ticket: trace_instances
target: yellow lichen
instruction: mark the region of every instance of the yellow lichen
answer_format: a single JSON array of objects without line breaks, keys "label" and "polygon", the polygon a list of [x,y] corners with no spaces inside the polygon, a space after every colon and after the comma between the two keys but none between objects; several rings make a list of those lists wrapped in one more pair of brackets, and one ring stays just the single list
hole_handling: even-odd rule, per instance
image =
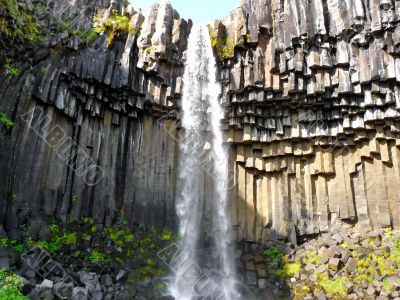
[{"label": "yellow lichen", "polygon": [[97,33],[101,33],[108,32],[108,46],[112,46],[111,45],[114,39],[118,34],[123,32],[128,33],[133,33],[136,35],[140,35],[140,30],[132,25],[128,16],[126,15],[119,15],[115,9],[112,13],[111,17],[107,18],[103,23],[102,16],[102,12],[99,13],[99,15],[95,16],[93,21],[94,23],[94,28]]},{"label": "yellow lichen", "polygon": [[231,58],[233,58],[235,53],[235,44],[230,40],[227,32],[223,32],[222,36],[219,36],[215,37],[214,34],[212,27],[209,24],[208,27],[211,43],[215,53],[221,60],[225,60]]}]

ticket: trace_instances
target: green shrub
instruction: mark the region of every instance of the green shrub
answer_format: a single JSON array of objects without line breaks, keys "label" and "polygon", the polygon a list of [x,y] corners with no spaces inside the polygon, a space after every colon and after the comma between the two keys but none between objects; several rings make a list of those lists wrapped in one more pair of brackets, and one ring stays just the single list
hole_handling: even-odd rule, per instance
[{"label": "green shrub", "polygon": [[76,36],[80,38],[86,42],[86,44],[90,45],[97,39],[98,35],[98,33],[95,28],[92,28],[86,31],[82,29],[77,29],[72,31],[71,34],[72,36]]},{"label": "green shrub", "polygon": [[27,9],[22,3],[19,3],[15,0],[0,0],[0,7],[5,13],[8,18],[0,18],[0,33],[9,38],[20,38],[24,40],[31,41],[40,41],[44,39],[39,35],[41,29],[33,17],[33,13]]},{"label": "green shrub", "polygon": [[60,228],[57,224],[54,223],[49,226],[52,236],[48,241],[33,241],[32,239],[28,239],[28,247],[38,247],[46,250],[52,253],[55,253],[61,250],[62,247],[66,245],[72,245],[77,243],[77,232],[69,232],[64,229]]},{"label": "green shrub", "polygon": [[24,245],[15,240],[12,240],[11,242],[11,246],[12,246],[15,252],[21,255],[23,255],[25,253],[25,249]]},{"label": "green shrub", "polygon": [[96,249],[92,251],[89,258],[92,263],[95,264],[102,263],[108,261],[108,259],[107,255],[101,252],[100,250]]},{"label": "green shrub", "polygon": [[234,44],[230,42],[229,37],[227,32],[225,31],[221,37],[219,37],[215,38],[214,35],[212,27],[208,25],[209,34],[212,46],[217,56],[222,60],[228,59],[234,57],[234,50],[235,46]]},{"label": "green shrub", "polygon": [[7,129],[10,129],[13,125],[14,127],[14,124],[4,113],[0,112],[0,123],[1,123],[5,125]]},{"label": "green shrub", "polygon": [[0,241],[0,247],[2,248],[6,248],[8,245],[8,239],[6,238],[1,238]]},{"label": "green shrub", "polygon": [[278,248],[272,247],[264,251],[264,253],[263,253],[265,257],[273,261],[282,260],[283,256],[284,258],[284,253],[277,249]]},{"label": "green shrub", "polygon": [[160,237],[161,240],[164,241],[168,241],[172,239],[173,237],[173,232],[168,229],[164,229],[161,234]]},{"label": "green shrub", "polygon": [[108,32],[108,46],[112,46],[111,45],[114,39],[118,34],[123,32],[130,33],[134,33],[138,35],[140,31],[136,28],[131,25],[129,17],[126,15],[119,15],[115,9],[112,13],[111,17],[107,18],[103,24],[102,19],[102,12],[99,13],[99,15],[94,17],[94,31],[97,33],[101,33]]},{"label": "green shrub", "polygon": [[18,68],[16,67],[14,67],[8,64],[6,64],[5,67],[6,70],[8,74],[9,74],[14,77],[18,77],[20,72]]},{"label": "green shrub", "polygon": [[21,291],[23,287],[23,283],[22,279],[18,276],[6,270],[2,269],[0,269],[0,300],[28,300],[29,298],[23,295]]}]

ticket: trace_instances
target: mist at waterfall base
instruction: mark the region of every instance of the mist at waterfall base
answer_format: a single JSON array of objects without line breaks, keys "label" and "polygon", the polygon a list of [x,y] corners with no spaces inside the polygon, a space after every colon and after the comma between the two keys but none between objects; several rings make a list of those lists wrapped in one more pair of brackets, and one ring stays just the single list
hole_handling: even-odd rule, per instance
[{"label": "mist at waterfall base", "polygon": [[169,292],[178,300],[205,299],[240,299],[240,295],[236,290],[236,277],[234,248],[230,232],[231,228],[228,203],[228,187],[229,183],[228,160],[228,152],[224,145],[223,133],[221,127],[221,121],[223,117],[223,111],[219,103],[219,97],[221,93],[221,87],[216,79],[216,64],[209,36],[208,29],[204,26],[195,25],[190,34],[186,56],[182,105],[182,133],[180,139],[180,149],[177,210],[177,214],[179,221],[179,232],[181,239],[179,247],[179,255],[174,266],[174,273],[169,285]]}]

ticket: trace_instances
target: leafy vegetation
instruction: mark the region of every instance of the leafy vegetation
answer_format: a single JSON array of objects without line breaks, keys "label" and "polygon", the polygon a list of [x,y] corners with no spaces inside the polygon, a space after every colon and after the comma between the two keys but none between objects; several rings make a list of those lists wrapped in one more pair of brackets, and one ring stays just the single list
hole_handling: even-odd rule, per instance
[{"label": "leafy vegetation", "polygon": [[18,276],[6,270],[2,269],[0,269],[0,300],[28,300],[29,298],[23,295],[21,291],[23,287],[23,283],[22,279]]},{"label": "leafy vegetation", "polygon": [[119,15],[117,11],[113,9],[112,15],[103,22],[102,17],[102,12],[99,13],[99,15],[94,17],[94,31],[97,33],[101,33],[108,32],[108,46],[111,46],[114,39],[117,35],[124,32],[127,33],[133,33],[139,36],[140,32],[138,28],[133,27],[128,16],[129,15]]},{"label": "leafy vegetation", "polygon": [[[49,238],[36,240],[29,237],[20,241],[10,241],[6,239],[0,239],[0,247],[12,247],[19,255],[24,256],[27,250],[33,247],[38,247],[46,250],[58,261],[63,261],[66,256],[74,256],[74,264],[67,267],[75,270],[76,266],[85,265],[89,271],[95,271],[101,266],[111,267],[116,274],[121,266],[128,267],[131,271],[127,280],[131,284],[137,284],[144,281],[166,275],[167,271],[165,266],[158,258],[157,253],[175,239],[174,233],[168,229],[161,230],[137,228],[135,231],[129,230],[127,221],[121,219],[113,225],[104,227],[98,225],[94,219],[89,217],[82,217],[80,222],[69,222],[62,225],[58,223],[41,224],[48,229],[42,231],[50,233]],[[151,289],[160,295],[166,289],[162,282],[153,281]]]},{"label": "leafy vegetation", "polygon": [[334,297],[343,298],[347,293],[347,289],[345,285],[343,284],[348,280],[348,276],[344,276],[333,280],[326,278],[322,279],[320,283],[321,287],[322,286],[326,293],[328,297]]},{"label": "leafy vegetation", "polygon": [[14,123],[7,117],[5,113],[0,112],[0,123],[1,123],[5,125],[7,129],[10,129],[13,125],[14,127]]},{"label": "leafy vegetation", "polygon": [[25,246],[23,244],[16,240],[12,240],[11,243],[11,245],[15,252],[21,255],[23,255],[25,252]]},{"label": "leafy vegetation", "polygon": [[59,30],[62,32],[66,31],[71,35],[69,36],[78,37],[84,41],[89,45],[93,43],[98,37],[99,33],[95,28],[89,28],[91,29],[87,30],[84,28],[76,28],[72,25],[72,21],[68,19],[63,19],[65,20],[61,20],[58,24]]},{"label": "leafy vegetation", "polygon": [[102,252],[102,251],[98,249],[94,249],[90,255],[90,257],[89,258],[92,263],[95,264],[107,262],[109,259],[107,255]]},{"label": "leafy vegetation", "polygon": [[77,243],[77,232],[70,232],[64,229],[60,228],[57,224],[54,223],[50,225],[50,230],[52,234],[51,238],[47,241],[34,241],[29,238],[28,243],[29,247],[38,247],[46,250],[51,253],[55,253],[61,250],[62,246],[72,245]]},{"label": "leafy vegetation", "polygon": [[8,38],[12,39],[19,38],[23,40],[30,41],[39,41],[43,40],[39,33],[41,29],[34,18],[32,12],[22,3],[20,3],[15,0],[0,0],[0,10],[3,10],[5,13],[3,17],[0,17],[0,32]]},{"label": "leafy vegetation", "polygon": [[269,259],[273,261],[281,260],[284,256],[284,253],[279,250],[275,247],[272,247],[264,251],[264,256]]},{"label": "leafy vegetation", "polygon": [[214,33],[212,28],[209,24],[208,27],[211,43],[214,50],[214,51],[221,60],[225,60],[234,57],[234,50],[235,46],[230,40],[227,32],[225,30],[221,36],[214,37]]},{"label": "leafy vegetation", "polygon": [[8,245],[8,239],[6,238],[1,238],[0,241],[0,247],[2,248],[6,248]]},{"label": "leafy vegetation", "polygon": [[164,229],[161,234],[160,237],[160,239],[164,241],[168,241],[172,239],[173,237],[173,232],[168,229]]},{"label": "leafy vegetation", "polygon": [[8,74],[9,74],[14,77],[18,77],[20,72],[18,68],[10,65],[8,64],[6,64],[5,67],[6,70]]}]

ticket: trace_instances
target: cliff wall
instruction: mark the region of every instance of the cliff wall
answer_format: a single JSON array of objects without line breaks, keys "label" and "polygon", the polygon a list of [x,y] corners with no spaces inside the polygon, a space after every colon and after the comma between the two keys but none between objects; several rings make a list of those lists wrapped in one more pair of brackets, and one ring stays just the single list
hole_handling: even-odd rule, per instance
[{"label": "cliff wall", "polygon": [[[255,240],[314,234],[350,226],[399,227],[400,196],[396,188],[400,178],[399,149],[400,66],[399,62],[400,24],[400,1],[301,0],[291,1],[244,0],[228,16],[210,25],[210,34],[219,64],[219,77],[223,86],[222,100],[226,110],[224,124],[231,153],[230,167],[235,184],[231,192],[233,218],[238,239]],[[79,220],[81,216],[94,216],[98,222],[108,224],[123,216],[132,224],[161,227],[174,227],[179,128],[179,110],[181,98],[184,55],[192,21],[182,20],[170,4],[154,5],[147,16],[120,1],[82,1],[77,5],[62,1],[39,2],[27,0],[26,7],[32,8],[41,26],[48,29],[40,43],[25,44],[15,39],[0,43],[1,50],[16,59],[13,63],[19,70],[18,74],[2,67],[0,75],[0,110],[15,122],[13,127],[1,127],[0,150],[0,217],[10,230],[33,220],[51,218]],[[91,43],[76,31],[91,30],[95,15],[98,28],[105,28]],[[129,24],[125,29],[116,17],[128,16]],[[69,30],[56,23],[68,18]]]},{"label": "cliff wall", "polygon": [[325,0],[297,1],[256,1],[248,0],[224,19],[216,21],[210,28],[216,52],[221,61],[221,80],[224,86],[223,98],[227,109],[225,125],[235,158],[231,165],[237,185],[231,196],[236,200],[233,209],[240,239],[257,240],[273,237],[313,234],[355,225],[380,227],[399,226],[399,195],[397,187],[399,180],[399,110],[400,106],[399,83],[400,77],[399,58],[400,2],[387,0],[375,1],[360,0],[348,1]]},{"label": "cliff wall", "polygon": [[[5,113],[15,123],[11,128],[2,125],[0,143],[0,218],[9,230],[52,218],[79,222],[82,216],[94,216],[98,223],[110,224],[121,218],[128,220],[130,224],[173,228],[175,224],[175,202],[177,149],[177,128],[174,115],[167,115],[179,105],[182,82],[183,66],[182,58],[191,24],[181,18],[170,4],[154,5],[147,16],[120,2],[95,2],[91,1],[75,4],[54,1],[50,3],[34,3],[32,7],[44,32],[44,39],[38,43],[34,43],[31,60],[23,56],[11,66],[19,71],[12,74],[9,66],[0,70],[0,111]],[[110,39],[113,26],[99,34],[91,44],[77,34],[77,30],[85,31],[92,28],[95,15],[101,24],[122,26],[126,16],[129,23],[129,31],[116,28],[114,39]],[[14,39],[3,52],[11,52],[20,46],[19,41]],[[70,28],[60,30],[57,23],[68,17]]]}]

